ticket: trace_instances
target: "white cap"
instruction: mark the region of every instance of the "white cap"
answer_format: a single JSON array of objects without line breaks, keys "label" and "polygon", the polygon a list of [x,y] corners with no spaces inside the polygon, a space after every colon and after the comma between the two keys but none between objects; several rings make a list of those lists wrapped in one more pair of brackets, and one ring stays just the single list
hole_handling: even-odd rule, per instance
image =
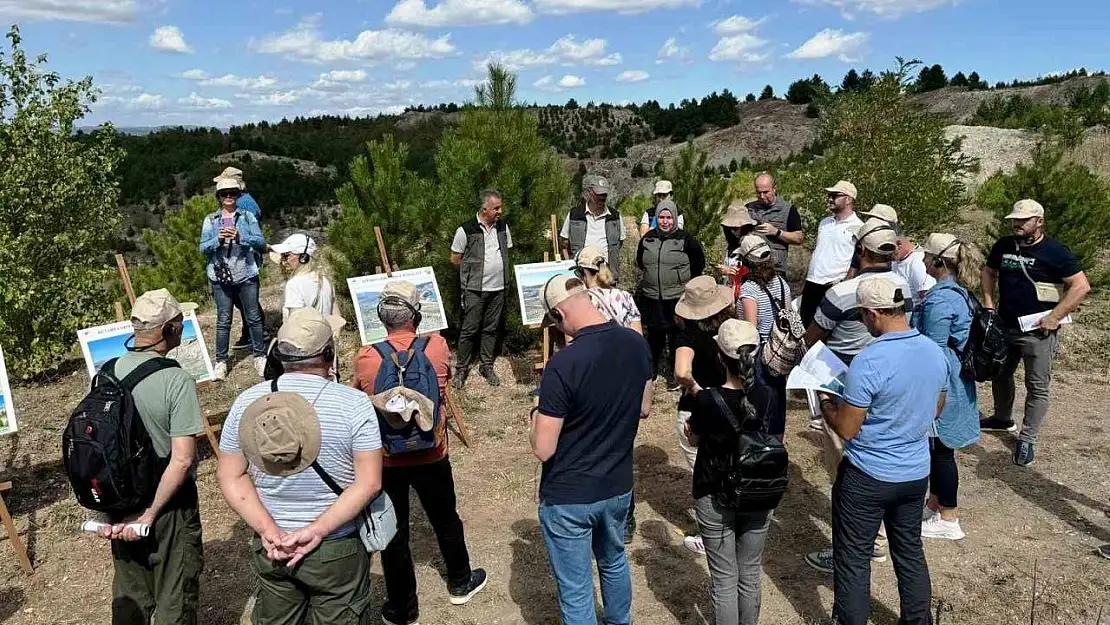
[{"label": "white cap", "polygon": [[216,179],[216,191],[218,192],[223,190],[234,189],[240,191],[242,190],[240,182],[236,178],[226,177],[220,177]]},{"label": "white cap", "polygon": [[1026,219],[1034,217],[1044,217],[1044,207],[1038,202],[1031,199],[1024,199],[1015,203],[1011,213],[1006,216],[1005,219]]},{"label": "white cap", "polygon": [[661,180],[656,182],[654,188],[653,195],[669,194],[673,192],[673,187],[671,182],[666,180]]},{"label": "white cap", "polygon": [[[564,274],[559,274],[549,279],[542,289],[542,297],[545,311],[549,313],[575,294],[587,291],[582,280],[572,275]],[[549,323],[551,319],[549,314],[545,319],[545,323]]]},{"label": "white cap", "polygon": [[848,181],[842,180],[836,183],[833,187],[826,188],[826,193],[834,193],[846,195],[854,199],[857,199],[857,190],[854,184]]},{"label": "white cap", "polygon": [[714,339],[722,353],[735,359],[740,349],[745,346],[759,346],[759,335],[756,326],[748,321],[736,319],[728,319],[721,324]]},{"label": "white cap", "polygon": [[337,316],[324,316],[314,308],[298,308],[291,311],[289,317],[280,328],[277,334],[277,344],[292,347],[301,355],[310,356],[318,354],[323,351],[327,345],[345,324],[345,320]]},{"label": "white cap", "polygon": [[282,254],[306,254],[311,257],[315,257],[317,250],[317,243],[311,238],[304,234],[297,233],[289,236],[282,242],[271,246],[270,259],[276,263],[280,263]]},{"label": "white cap", "polygon": [[957,237],[951,234],[943,233],[931,233],[922,244],[922,248],[924,252],[933,256],[953,260],[957,259],[961,243]]},{"label": "white cap", "polygon": [[898,237],[894,227],[884,219],[872,217],[857,229],[856,239],[864,248],[878,254],[891,254],[896,250]]},{"label": "white cap", "polygon": [[894,224],[898,223],[898,216],[896,210],[891,206],[883,204],[875,204],[871,210],[861,213],[863,216],[881,219],[893,225]]},{"label": "white cap", "polygon": [[168,290],[164,288],[145,292],[136,299],[133,305],[131,313],[131,322],[134,329],[139,330],[153,330],[161,327],[183,313],[195,310],[198,306],[193,303],[180,303],[170,294]]},{"label": "white cap", "polygon": [[858,306],[863,309],[893,309],[904,305],[905,297],[901,287],[897,286],[887,278],[879,277],[861,281],[857,288],[857,294]]}]

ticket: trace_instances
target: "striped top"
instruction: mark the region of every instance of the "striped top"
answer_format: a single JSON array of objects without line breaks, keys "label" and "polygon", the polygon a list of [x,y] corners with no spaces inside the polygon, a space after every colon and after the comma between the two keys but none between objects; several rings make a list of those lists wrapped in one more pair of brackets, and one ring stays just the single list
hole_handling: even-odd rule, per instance
[{"label": "striped top", "polygon": [[[375,410],[365,393],[315,375],[291,373],[280,376],[278,387],[280,391],[297,393],[313,404],[320,422],[321,440],[317,463],[344,489],[354,481],[353,453],[357,451],[374,451],[382,448]],[[249,472],[262,503],[282,531],[293,531],[309,524],[324,513],[339,498],[311,468],[287,477],[270,476],[251,464]],[[232,405],[221,434],[220,452],[241,454],[239,435],[240,420],[247,407],[255,400],[271,392],[270,381],[264,381],[244,391]],[[356,524],[352,521],[338,530],[331,537],[345,536],[357,530]]]},{"label": "striped top", "polygon": [[[775,319],[775,311],[767,294],[759,285],[749,278],[741,286],[740,299],[754,300],[757,305],[757,319],[755,323],[760,337],[765,340],[769,338]],[[774,297],[779,310],[791,305],[791,290],[789,285],[781,276],[777,275],[769,282],[766,288]],[[743,318],[742,307],[738,312],[738,317]]]}]

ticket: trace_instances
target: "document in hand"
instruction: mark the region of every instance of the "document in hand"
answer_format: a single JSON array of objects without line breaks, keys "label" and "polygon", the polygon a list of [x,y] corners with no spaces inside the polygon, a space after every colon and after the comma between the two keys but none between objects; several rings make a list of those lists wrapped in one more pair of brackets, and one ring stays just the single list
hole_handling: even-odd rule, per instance
[{"label": "document in hand", "polygon": [[848,367],[819,340],[807,352],[799,364],[793,369],[788,377],[786,387],[792,389],[831,393],[839,396],[843,393]]},{"label": "document in hand", "polygon": [[[1023,332],[1030,332],[1039,327],[1038,324],[1042,318],[1048,315],[1050,311],[1046,311],[1039,313],[1035,313],[1019,317],[1018,320],[1020,327]],[[1069,314],[1059,321],[1060,325],[1068,324],[1072,323],[1072,319]]]}]

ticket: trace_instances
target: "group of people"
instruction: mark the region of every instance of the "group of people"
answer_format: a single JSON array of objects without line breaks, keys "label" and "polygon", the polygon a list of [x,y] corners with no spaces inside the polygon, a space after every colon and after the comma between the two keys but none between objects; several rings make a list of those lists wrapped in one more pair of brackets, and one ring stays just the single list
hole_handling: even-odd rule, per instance
[{"label": "group of people", "polygon": [[[1012,418],[1015,366],[1024,361],[1028,399],[1013,462],[1027,467],[1048,407],[1048,387],[1058,328],[1090,289],[1074,255],[1046,233],[1042,206],[1022,199],[1007,218],[1014,233],[997,241],[983,266],[975,248],[952,234],[932,233],[919,248],[901,231],[895,209],[878,204],[861,219],[855,214],[856,187],[845,180],[827,189],[829,215],[821,221],[797,312],[785,271],[789,247],[805,242],[800,216],[765,173],[755,180],[756,201],[729,204],[721,221],[727,249],[710,276],[701,244],[686,232],[669,181],[658,182],[652,208],[641,218],[634,291],[618,289],[625,225],[607,206],[610,185],[601,177],[586,183],[582,206],[570,212],[558,234],[576,272],[550,279],[541,290],[546,322],[572,339],[547,362],[530,418],[529,441],[542,466],[537,510],[564,624],[595,623],[591,562],[597,561],[605,624],[630,623],[632,591],[625,546],[635,535],[633,450],[639,422],[652,414],[657,376],[681,393],[676,412],[676,440],[691,471],[691,502],[699,531],[683,543],[707,557],[717,624],[758,623],[762,555],[774,509],[731,504],[739,430],[753,428],[781,440],[786,430],[786,380],[764,354],[775,332],[794,331],[810,346],[820,340],[849,367],[842,395],[820,395],[810,425],[823,438],[832,485],[832,549],[806,555],[806,563],[834,577],[834,616],[839,624],[866,624],[870,609],[870,563],[893,555],[905,624],[929,623],[931,588],[921,537],[962,539],[957,510],[958,474],[953,452],[978,441],[980,430],[1018,430]],[[251,211],[235,206],[243,197],[242,181],[224,174],[215,181],[221,211],[206,217],[201,241],[217,306],[217,363],[226,366],[232,311],[239,301],[262,381],[239,394],[223,427],[217,477],[225,500],[253,531],[251,567],[259,585],[253,623],[369,622],[370,556],[360,535],[366,509],[384,493],[396,512],[396,534],[381,553],[386,587],[381,617],[387,625],[416,624],[420,614],[410,543],[410,489],[416,490],[443,555],[449,601],[462,606],[486,586],[486,571],[472,567],[454,488],[446,424],[439,410],[448,385],[463,386],[476,355],[481,376],[494,386],[512,240],[497,190],[482,191],[475,218],[459,227],[451,244],[451,261],[459,270],[463,316],[454,372],[447,343],[439,334],[421,335],[421,292],[400,279],[385,285],[377,309],[387,339],[358,350],[351,387],[337,383],[336,332],[342,327],[331,283],[315,264],[316,242],[300,233],[267,248]],[[100,531],[113,542],[113,622],[195,622],[203,552],[197,500],[195,437],[203,428],[193,378],[172,367],[146,376],[133,390],[138,411],[166,465],[149,507]],[[978,278],[986,308],[997,305],[1011,348],[1005,371],[994,383],[995,413],[981,418],[974,385],[959,370],[977,304],[969,290]],[[179,345],[185,306],[161,289],[141,295],[132,309],[135,343],[115,367],[131,370]],[[266,251],[287,276],[280,331],[267,348],[257,302],[258,264]],[[427,374],[427,387],[396,389],[410,379],[407,370]],[[146,522],[152,530],[142,537],[127,522]],[[399,393],[411,401],[401,410],[388,399]],[[1020,328],[1027,315],[1039,315],[1029,332]]]}]

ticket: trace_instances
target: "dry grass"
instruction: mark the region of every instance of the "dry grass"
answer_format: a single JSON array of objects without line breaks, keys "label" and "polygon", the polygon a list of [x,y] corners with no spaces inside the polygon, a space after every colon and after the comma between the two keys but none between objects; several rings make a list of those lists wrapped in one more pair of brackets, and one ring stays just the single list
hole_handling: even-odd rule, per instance
[{"label": "dry grass", "polygon": [[1101,127],[1090,129],[1086,132],[1080,145],[1067,156],[1067,160],[1085,166],[1105,181],[1110,183],[1110,129]]}]

